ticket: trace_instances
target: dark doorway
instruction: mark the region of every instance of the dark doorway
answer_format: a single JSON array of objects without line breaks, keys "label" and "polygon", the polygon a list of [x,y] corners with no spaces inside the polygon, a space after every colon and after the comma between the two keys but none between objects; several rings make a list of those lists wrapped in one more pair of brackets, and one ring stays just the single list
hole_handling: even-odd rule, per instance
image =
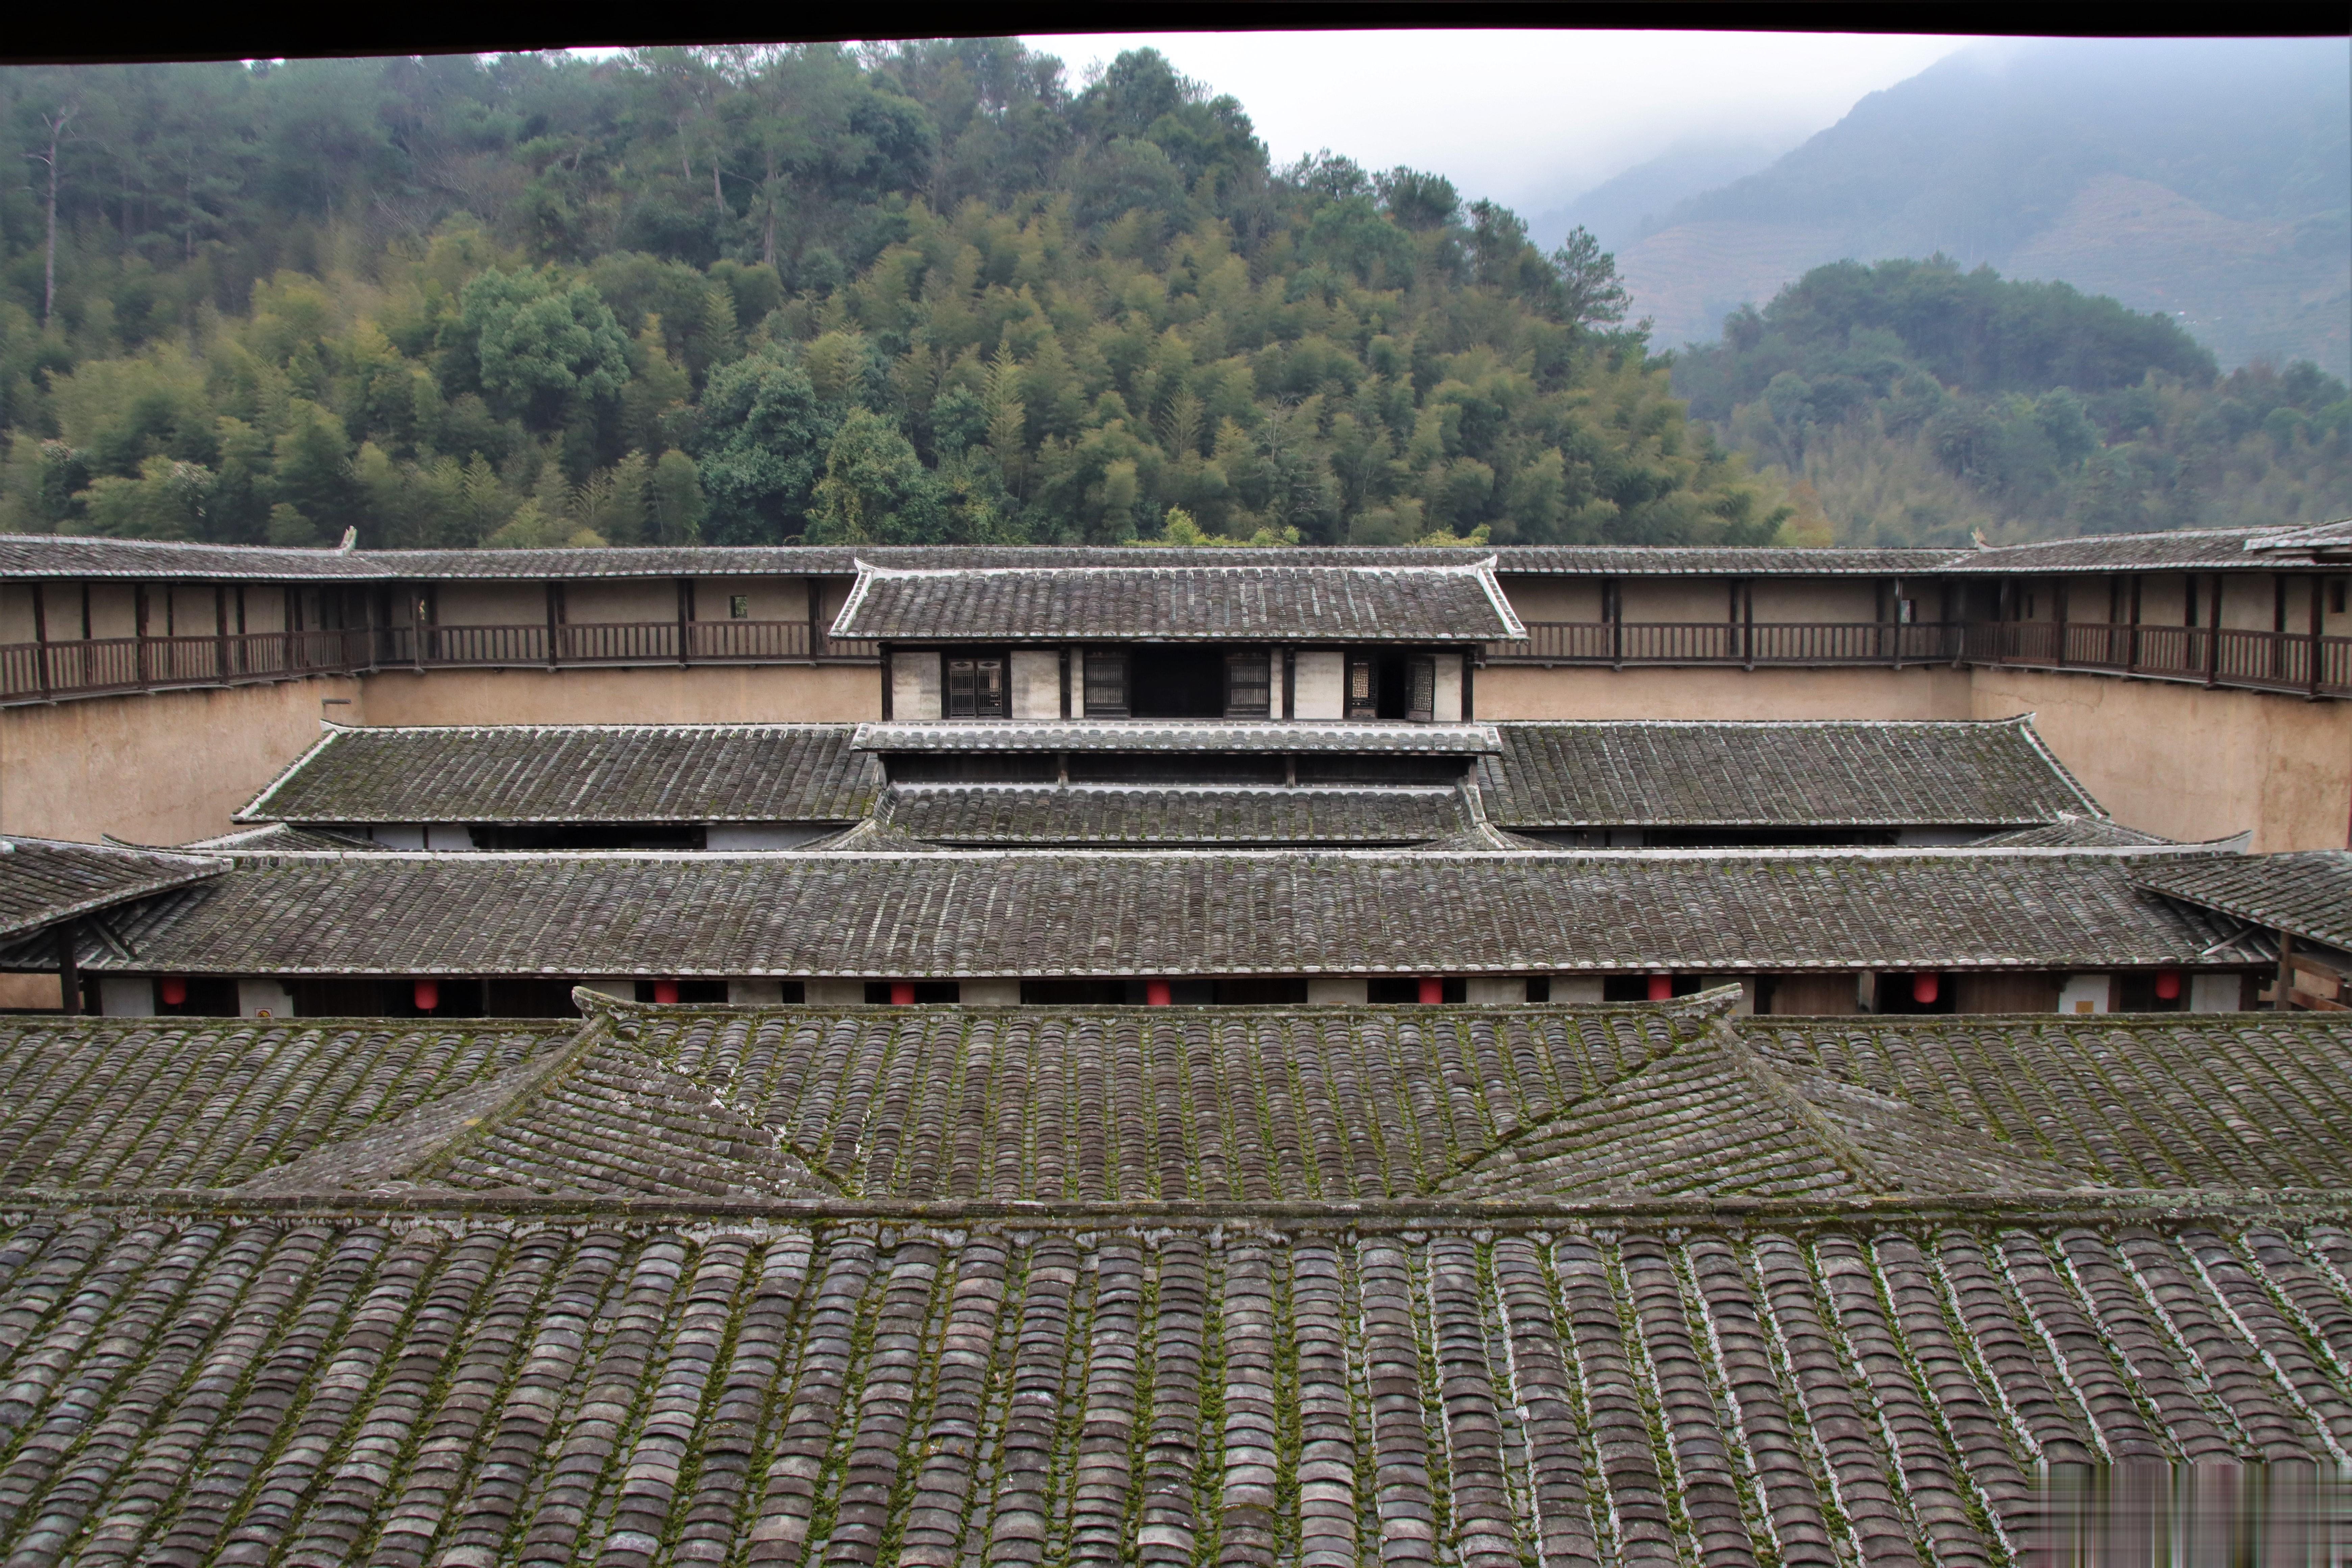
[{"label": "dark doorway", "polygon": [[1433,717],[1434,691],[1434,664],[1429,657],[1370,648],[1349,655],[1345,711],[1348,719],[1427,721]]},{"label": "dark doorway", "polygon": [[1147,647],[1134,650],[1130,667],[1130,711],[1133,717],[1150,719],[1223,718],[1226,705],[1226,668],[1224,653],[1215,647]]},{"label": "dark doorway", "polygon": [[700,851],[706,847],[706,827],[700,824],[624,823],[486,823],[469,825],[467,831],[475,848],[501,851],[626,849],[683,851]]},{"label": "dark doorway", "polygon": [[486,1016],[492,1017],[522,1018],[567,1018],[580,1016],[572,997],[573,983],[565,979],[512,978],[484,981]]}]

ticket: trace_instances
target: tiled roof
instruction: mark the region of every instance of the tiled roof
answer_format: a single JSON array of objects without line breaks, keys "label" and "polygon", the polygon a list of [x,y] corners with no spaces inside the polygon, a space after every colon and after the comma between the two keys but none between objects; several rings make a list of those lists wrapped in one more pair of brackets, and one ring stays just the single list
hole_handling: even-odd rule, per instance
[{"label": "tiled roof", "polygon": [[1171,720],[1073,721],[963,721],[872,722],[858,724],[852,745],[866,752],[1140,752],[1406,753],[1462,756],[1497,751],[1501,743],[1496,726],[1480,723],[1448,724],[1368,721]]},{"label": "tiled roof", "polygon": [[427,1104],[473,1089],[572,1036],[572,1024],[485,1019],[439,1024],[421,1019],[282,1022],[191,1017],[73,1019],[19,1016],[0,1020],[0,1187],[76,1189],[232,1186],[324,1143],[337,1143]]},{"label": "tiled roof", "polygon": [[0,837],[0,938],[14,937],[65,920],[215,877],[229,868],[226,859],[99,844],[51,840],[10,835]]},{"label": "tiled roof", "polygon": [[[0,1549],[23,1561],[544,1563],[1994,1563],[2023,1555],[2042,1465],[2171,1464],[2331,1467],[2352,1444],[2352,1241],[2343,1188],[2277,1190],[2340,1174],[2347,1038],[2319,1018],[1843,1021],[1837,1028],[1726,1024],[1721,995],[1663,1008],[605,1010],[572,1034],[465,1058],[384,1047],[353,1066],[331,1048],[253,1038],[240,1123],[220,1128],[133,1070],[48,1096],[50,1127],[97,1131],[47,1192],[8,1189],[0,1230],[0,1356],[12,1433]],[[82,1020],[40,1038],[0,1033],[0,1077],[100,1060],[123,1025]],[[296,1161],[277,1123],[318,1127],[350,1083],[391,1083]],[[440,1098],[395,1112],[395,1094],[428,1079]]]},{"label": "tiled roof", "polygon": [[2314,851],[2255,856],[2196,857],[2139,866],[2133,879],[2140,886],[2222,913],[2340,948],[2352,949],[2352,851]]},{"label": "tiled roof", "polygon": [[850,724],[719,724],[715,725],[522,725],[403,728],[330,727],[326,734],[236,815],[240,821],[283,820],[299,823],[853,821],[869,811],[881,781],[878,764],[852,748]]},{"label": "tiled roof", "polygon": [[2250,552],[2265,555],[2302,552],[2318,553],[2326,558],[2336,558],[2335,553],[2352,546],[2352,517],[2310,526],[2264,533],[2248,542],[2247,548]]},{"label": "tiled roof", "polygon": [[314,581],[331,579],[367,580],[383,575],[361,554],[328,550],[72,536],[0,534],[0,578],[48,577],[127,577],[229,580]]},{"label": "tiled roof", "polygon": [[965,851],[919,854],[796,853],[753,855],[394,853],[244,858],[236,872],[115,921],[135,959],[90,939],[84,962],[100,970],[201,973],[897,976],[1540,973],[1657,969],[1720,973],[1811,969],[2098,969],[2266,963],[2267,949],[2225,945],[2237,922],[2210,918],[2131,885],[2138,859],[2112,852],[1829,851],[1444,854],[1412,850]]},{"label": "tiled roof", "polygon": [[1491,557],[1444,566],[1266,565],[1239,563],[1186,565],[903,569],[866,564],[831,629],[834,637],[856,639],[1092,638],[1162,640],[1313,639],[1403,641],[1478,641],[1525,636],[1495,580]]},{"label": "tiled roof", "polygon": [[2101,816],[2098,806],[2041,742],[2027,718],[1993,721],[1549,721],[1497,723],[1503,751],[1481,767],[1490,819],[1509,828],[1710,826],[1998,826],[2048,823],[2066,813]]},{"label": "tiled roof", "polygon": [[1773,1059],[1793,1062],[2071,1169],[2087,1179],[2117,1187],[2352,1188],[2352,1025],[2334,1015],[2260,1014],[1800,1019],[1742,1019],[1740,1033]]},{"label": "tiled roof", "polygon": [[887,793],[880,815],[890,828],[915,838],[958,845],[1171,846],[1423,843],[1460,830],[1468,824],[1461,792],[1442,786],[1358,788],[918,784],[896,786]]},{"label": "tiled roof", "polygon": [[2294,530],[2241,528],[2095,535],[1985,548],[1954,554],[1943,570],[1964,574],[2101,572],[2126,570],[2263,569],[2273,564],[2252,548]]}]

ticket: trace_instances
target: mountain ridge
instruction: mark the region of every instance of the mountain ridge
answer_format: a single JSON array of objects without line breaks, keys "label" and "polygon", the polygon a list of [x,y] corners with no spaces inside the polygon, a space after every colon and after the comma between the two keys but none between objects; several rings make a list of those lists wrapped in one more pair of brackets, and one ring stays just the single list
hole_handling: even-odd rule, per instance
[{"label": "mountain ridge", "polygon": [[2352,371],[2352,106],[2344,39],[2186,42],[2161,40],[2032,45],[2011,53],[1973,48],[1858,102],[1843,119],[1755,174],[1682,200],[1618,255],[1638,313],[1653,318],[1661,347],[1715,338],[1724,316],[1826,261],[1946,255],[1966,266],[1990,264],[2010,277],[2059,280],[2182,321],[2231,369],[2259,359],[2311,358],[2338,376]]}]

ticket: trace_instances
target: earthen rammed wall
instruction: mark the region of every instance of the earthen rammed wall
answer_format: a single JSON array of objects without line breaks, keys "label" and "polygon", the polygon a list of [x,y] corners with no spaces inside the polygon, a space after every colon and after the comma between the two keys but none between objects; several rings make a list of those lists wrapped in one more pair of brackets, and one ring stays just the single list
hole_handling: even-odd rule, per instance
[{"label": "earthen rammed wall", "polygon": [[[2120,821],[2171,837],[2201,840],[2251,828],[2257,850],[2345,847],[2352,823],[2352,704],[2085,674],[1953,668],[1769,669],[1491,666],[1476,671],[1474,701],[1477,719],[1997,719],[2030,711],[2053,751]],[[230,814],[317,737],[319,719],[385,725],[597,722],[848,721],[879,717],[879,672],[870,666],[768,666],[385,672],[366,677],[103,698],[0,710],[0,831],[90,840],[107,833],[133,842],[177,843],[228,830]]]}]

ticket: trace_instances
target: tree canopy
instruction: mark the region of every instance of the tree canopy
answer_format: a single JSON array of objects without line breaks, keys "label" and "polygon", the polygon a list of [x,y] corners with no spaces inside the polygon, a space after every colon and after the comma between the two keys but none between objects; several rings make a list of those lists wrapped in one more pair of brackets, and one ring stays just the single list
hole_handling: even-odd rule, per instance
[{"label": "tree canopy", "polygon": [[0,527],[229,540],[331,541],[350,526],[370,545],[529,544],[580,540],[1113,542],[1181,534],[1231,541],[1765,542],[1787,515],[1779,489],[1686,421],[1606,255],[1584,235],[1547,257],[1517,216],[1424,171],[1370,171],[1328,153],[1275,169],[1242,107],[1134,49],[1081,86],[1014,40],[974,39],[867,48],[651,49],[604,60],[543,56],[0,69],[0,133],[23,182],[0,189]]},{"label": "tree canopy", "polygon": [[1959,543],[1978,531],[1997,538],[2318,520],[2352,511],[2352,405],[2345,384],[2311,363],[2248,366],[2221,378],[2211,354],[2175,321],[2054,283],[2016,281],[1938,258],[1822,266],[1788,287],[1760,310],[1747,307],[1726,321],[1723,340],[1678,356],[1673,384],[1721,438],[1789,480],[1801,533],[1855,542]]}]

